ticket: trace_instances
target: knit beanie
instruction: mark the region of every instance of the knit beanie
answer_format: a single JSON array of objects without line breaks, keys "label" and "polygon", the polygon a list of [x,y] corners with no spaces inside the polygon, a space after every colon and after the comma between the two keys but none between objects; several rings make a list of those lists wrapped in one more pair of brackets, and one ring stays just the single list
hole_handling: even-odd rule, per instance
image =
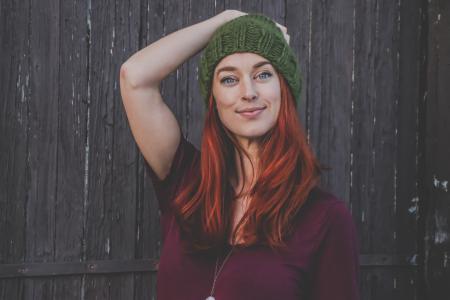
[{"label": "knit beanie", "polygon": [[207,107],[215,68],[224,57],[231,54],[239,52],[250,52],[255,53],[269,60],[276,70],[284,76],[295,100],[295,105],[299,105],[299,100],[301,89],[301,81],[299,71],[298,64],[292,49],[288,45],[280,28],[272,20],[261,14],[248,14],[236,18],[224,24],[217,29],[206,46],[200,59],[199,74],[199,85],[201,94]]}]

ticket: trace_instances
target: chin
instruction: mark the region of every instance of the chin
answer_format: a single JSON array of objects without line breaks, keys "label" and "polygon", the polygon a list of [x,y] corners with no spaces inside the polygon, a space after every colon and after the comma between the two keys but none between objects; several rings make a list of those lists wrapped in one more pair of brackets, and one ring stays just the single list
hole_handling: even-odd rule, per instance
[{"label": "chin", "polygon": [[261,128],[255,128],[255,130],[249,130],[237,132],[234,134],[242,138],[250,139],[254,139],[263,137],[269,130],[270,129],[265,130],[261,130]]}]

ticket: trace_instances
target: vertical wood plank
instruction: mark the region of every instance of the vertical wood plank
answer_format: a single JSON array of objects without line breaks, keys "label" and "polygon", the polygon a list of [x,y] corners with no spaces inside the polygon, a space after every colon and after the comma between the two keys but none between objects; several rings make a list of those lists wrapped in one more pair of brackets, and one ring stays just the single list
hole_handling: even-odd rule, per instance
[{"label": "vertical wood plank", "polygon": [[[28,3],[21,2],[17,3],[2,1],[0,5],[0,12],[1,28],[5,28],[0,35],[0,65],[2,69],[0,73],[0,135],[4,138],[0,139],[0,200],[0,259],[0,264],[23,262],[25,258],[26,207],[27,191],[29,183],[28,168],[28,142],[29,134],[28,129],[29,125],[28,104],[31,100],[30,80],[29,39],[30,34],[29,19],[30,8]],[[0,281],[0,299],[23,299],[24,279],[6,279]]]},{"label": "vertical wood plank", "polygon": [[448,158],[450,146],[449,132],[450,124],[450,106],[449,95],[450,89],[448,84],[450,76],[450,2],[433,0],[428,2],[428,62],[427,77],[428,93],[425,100],[426,116],[425,159],[426,163],[425,178],[425,194],[427,198],[425,249],[425,272],[427,287],[426,296],[430,299],[442,300],[447,298],[450,293],[450,264],[449,260],[450,252],[450,194],[449,190],[450,172],[450,162]]},{"label": "vertical wood plank", "polygon": [[311,63],[309,76],[311,86],[309,87],[311,100],[308,104],[309,113],[312,120],[309,127],[311,141],[321,162],[334,167],[332,171],[325,173],[322,180],[323,184],[344,200],[348,201],[350,185],[350,128],[352,73],[353,8],[351,2],[343,0],[342,1],[312,2]]},{"label": "vertical wood plank", "polygon": [[[408,48],[417,47],[407,36],[418,32],[418,20],[402,19],[400,2],[384,1],[363,2],[357,2],[355,8],[355,42],[354,81],[353,97],[354,101],[352,153],[352,185],[351,196],[354,211],[359,212],[356,219],[361,239],[361,253],[411,254],[411,260],[416,252],[415,242],[415,217],[411,217],[409,210],[416,200],[417,165],[415,161],[417,149],[415,142],[417,107],[409,97],[418,97],[418,91],[405,92],[417,79],[406,65],[417,63],[417,53],[411,52],[400,59]],[[403,272],[398,272],[393,266],[389,276],[379,276],[376,268],[363,270],[362,283],[364,297],[394,299],[398,299],[399,286],[398,282],[417,282],[417,275],[414,268],[408,268]],[[393,293],[386,293],[389,287],[393,287]],[[402,153],[407,146],[408,156]],[[399,110],[407,105],[409,109]],[[404,176],[399,180],[400,173]],[[400,31],[402,24],[404,30]]]},{"label": "vertical wood plank", "polygon": [[[112,189],[114,173],[113,168],[114,107],[113,88],[112,81],[115,77],[115,63],[112,58],[112,52],[114,48],[114,22],[115,12],[114,5],[95,0],[89,2],[90,10],[89,26],[90,32],[89,54],[88,92],[89,114],[88,139],[89,147],[87,208],[85,236],[86,249],[85,260],[106,260],[111,259],[111,229],[114,218],[114,214]],[[110,299],[113,295],[111,291],[111,280],[102,275],[86,275],[84,296],[88,299]]]},{"label": "vertical wood plank", "polygon": [[[29,166],[28,173],[30,181],[27,191],[26,212],[26,262],[40,262],[53,261],[55,253],[55,205],[57,194],[57,154],[58,137],[57,133],[59,117],[58,111],[59,83],[59,55],[60,39],[59,23],[60,13],[59,2],[48,1],[30,2],[31,8],[29,17],[30,35],[29,41],[30,45],[30,56],[31,66],[30,81],[31,97],[28,108],[29,119],[28,162]],[[29,299],[52,299],[53,289],[53,281],[45,278],[25,279],[24,298]]]},{"label": "vertical wood plank", "polygon": [[[136,209],[137,150],[127,123],[118,87],[120,65],[129,57],[125,52],[131,42],[137,45],[140,11],[140,3],[129,3],[117,1],[112,5],[92,0],[91,32],[90,73],[91,93],[90,103],[92,124],[89,129],[90,151],[89,171],[88,222],[87,259],[132,259],[135,255]],[[87,286],[86,295],[90,298],[134,299],[134,274],[127,273],[108,276],[87,276]]]},{"label": "vertical wood plank", "polygon": [[285,14],[286,12],[285,1],[273,0],[267,0],[263,2],[262,3],[261,12],[272,19],[276,22],[284,26],[285,26]]},{"label": "vertical wood plank", "polygon": [[302,86],[299,104],[297,107],[297,111],[300,120],[305,130],[306,135],[309,139],[309,127],[308,103],[314,100],[309,96],[310,90],[309,76],[311,72],[310,68],[311,52],[311,32],[312,20],[311,16],[312,5],[311,0],[302,0],[298,1],[286,0],[286,13],[285,22],[290,39],[290,45],[294,50],[299,66]]},{"label": "vertical wood plank", "polygon": [[[85,1],[77,1],[73,2],[61,2],[60,17],[61,22],[60,27],[60,69],[64,71],[59,76],[59,84],[60,89],[58,109],[59,113],[58,130],[58,163],[57,194],[55,208],[55,261],[61,262],[68,261],[79,261],[83,259],[83,254],[84,195],[87,121],[87,82],[88,58],[87,54],[88,38],[86,33],[87,13],[87,6]],[[63,276],[54,278],[53,299],[80,299],[82,292],[82,276]]]},{"label": "vertical wood plank", "polygon": [[420,93],[419,89],[420,85],[420,67],[421,21],[420,17],[421,5],[421,0],[417,0],[406,3],[402,2],[400,15],[399,76],[399,85],[398,119],[397,128],[398,134],[397,151],[396,198],[396,226],[398,230],[396,245],[397,253],[417,253],[417,228],[418,206],[418,182],[419,178],[418,167],[419,147],[418,142],[419,120],[419,112]]},{"label": "vertical wood plank", "polygon": [[415,282],[411,276],[411,272],[407,269],[388,267],[390,268],[375,268],[368,270],[362,270],[361,277],[361,299],[366,300],[393,299],[412,300],[416,299]]},{"label": "vertical wood plank", "polygon": [[229,1],[230,3],[231,4],[241,10],[247,13],[260,13],[262,12],[263,4],[263,0],[245,1],[240,0],[238,1],[233,1],[235,2]]}]

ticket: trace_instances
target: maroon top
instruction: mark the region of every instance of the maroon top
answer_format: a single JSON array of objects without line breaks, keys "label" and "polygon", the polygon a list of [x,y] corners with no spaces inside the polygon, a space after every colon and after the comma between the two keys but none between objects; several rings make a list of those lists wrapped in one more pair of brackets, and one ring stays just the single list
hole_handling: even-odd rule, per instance
[{"label": "maroon top", "polygon": [[[352,300],[359,299],[358,278],[359,272],[357,236],[353,220],[343,201],[319,187],[312,190],[298,217],[295,232],[287,241],[289,248],[279,253],[274,253],[267,247],[259,245],[246,248],[235,248],[221,271],[216,282],[214,296],[218,300],[247,300],[251,299],[268,300],[280,299],[287,300]],[[169,173],[163,181],[159,180],[150,167],[150,173],[158,200],[161,213],[161,223],[163,244],[157,277],[157,300],[205,300],[209,295],[213,281],[216,258],[196,256],[182,253],[178,224],[174,217],[169,205],[177,189],[183,184],[183,180],[199,175],[199,163],[200,151],[182,136]],[[231,247],[228,247],[220,257],[219,267]]]}]

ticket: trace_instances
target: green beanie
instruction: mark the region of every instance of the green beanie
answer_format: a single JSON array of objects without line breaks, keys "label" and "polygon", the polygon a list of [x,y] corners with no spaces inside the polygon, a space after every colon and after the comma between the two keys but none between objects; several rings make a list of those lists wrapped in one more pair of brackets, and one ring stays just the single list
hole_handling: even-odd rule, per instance
[{"label": "green beanie", "polygon": [[220,61],[226,56],[238,52],[250,52],[255,53],[269,60],[276,70],[283,75],[289,86],[297,105],[299,104],[299,100],[301,89],[301,81],[299,71],[298,64],[292,49],[288,45],[280,28],[270,19],[263,15],[257,14],[248,14],[236,18],[224,24],[216,30],[206,47],[200,59],[199,74],[199,83],[200,91],[207,107],[211,89],[212,80],[215,68]]}]

